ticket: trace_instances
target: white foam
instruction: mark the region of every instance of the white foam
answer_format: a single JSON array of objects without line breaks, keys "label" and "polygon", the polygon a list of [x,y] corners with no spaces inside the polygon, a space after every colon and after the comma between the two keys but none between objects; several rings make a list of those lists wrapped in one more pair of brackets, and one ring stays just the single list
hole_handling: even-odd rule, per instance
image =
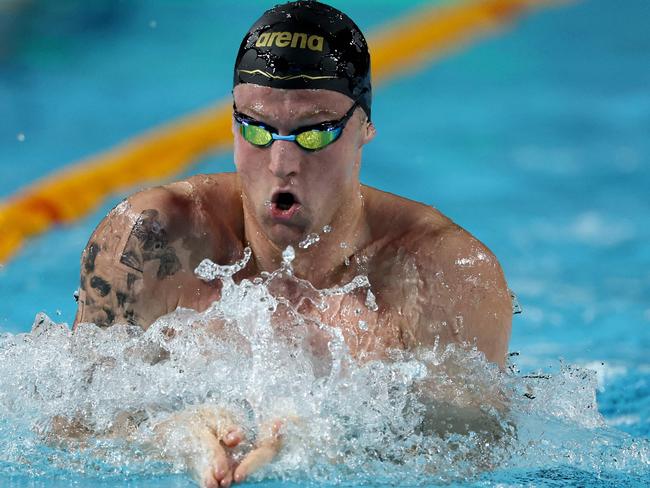
[{"label": "white foam", "polygon": [[[133,475],[149,475],[184,469],[183,464],[161,464],[155,452],[142,450],[154,424],[189,406],[208,404],[228,409],[241,421],[249,439],[254,439],[258,424],[272,418],[293,418],[285,427],[283,449],[275,461],[256,475],[337,483],[401,483],[406,477],[413,485],[465,479],[497,466],[520,467],[566,463],[569,454],[573,464],[586,469],[619,468],[611,459],[620,459],[632,471],[647,467],[649,445],[606,427],[596,405],[597,374],[592,371],[564,365],[555,374],[525,377],[505,375],[475,350],[437,344],[413,352],[389,351],[389,359],[359,362],[350,355],[341,330],[301,314],[292,302],[272,292],[277,283],[294,282],[315,304],[365,288],[368,308],[377,307],[367,276],[360,275],[341,287],[319,290],[292,275],[290,255],[280,269],[257,280],[236,283],[232,277],[251,255],[246,251],[243,260],[227,267],[204,261],[198,271],[204,280],[222,280],[222,298],[202,314],[182,308],[156,321],[147,331],[121,324],[104,330],[87,323],[74,332],[42,315],[37,317],[31,333],[0,336],[0,475],[5,469],[40,470],[62,469],[67,472]],[[55,417],[77,420],[99,437],[71,447],[48,445]],[[141,422],[131,442],[106,438],[126,412]],[[313,347],[314,341],[324,345],[324,350]]]}]

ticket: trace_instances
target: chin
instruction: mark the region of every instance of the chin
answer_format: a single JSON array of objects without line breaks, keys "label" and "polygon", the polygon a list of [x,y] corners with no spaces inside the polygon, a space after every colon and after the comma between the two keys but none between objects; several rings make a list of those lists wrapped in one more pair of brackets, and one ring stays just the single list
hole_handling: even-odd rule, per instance
[{"label": "chin", "polygon": [[283,249],[290,245],[297,248],[298,243],[302,241],[307,234],[305,226],[280,224],[276,223],[271,223],[266,229],[267,235],[272,242],[281,249]]}]

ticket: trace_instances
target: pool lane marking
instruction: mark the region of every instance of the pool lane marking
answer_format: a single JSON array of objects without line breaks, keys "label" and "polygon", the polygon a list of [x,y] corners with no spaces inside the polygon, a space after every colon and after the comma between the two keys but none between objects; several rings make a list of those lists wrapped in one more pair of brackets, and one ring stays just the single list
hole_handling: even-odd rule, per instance
[{"label": "pool lane marking", "polygon": [[[0,263],[5,262],[16,253],[28,239],[45,232],[56,225],[74,222],[98,208],[107,196],[147,183],[156,182],[179,173],[207,154],[229,148],[232,144],[231,121],[231,107],[229,99],[217,105],[187,116],[130,139],[114,148],[66,167],[36,182],[0,203]],[[567,2],[555,0],[468,0],[457,4],[426,6],[408,14],[391,25],[380,29],[369,37],[372,65],[373,83],[378,84],[430,62],[452,49],[491,32],[515,20],[516,15],[535,8]]]},{"label": "pool lane marking", "polygon": [[460,4],[447,4],[434,8],[430,6],[413,11],[384,28],[369,41],[373,69],[372,73],[373,81],[389,78],[397,73],[402,74],[418,69],[449,52],[466,45],[471,41],[496,31],[515,21],[517,16],[527,10],[569,3],[572,0],[484,0],[482,1],[464,1]]}]

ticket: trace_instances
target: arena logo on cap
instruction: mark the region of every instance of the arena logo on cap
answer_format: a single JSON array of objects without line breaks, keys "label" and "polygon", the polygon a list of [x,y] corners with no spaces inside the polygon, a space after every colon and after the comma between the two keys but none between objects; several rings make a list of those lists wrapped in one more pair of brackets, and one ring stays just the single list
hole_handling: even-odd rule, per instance
[{"label": "arena logo on cap", "polygon": [[277,32],[265,32],[260,35],[255,45],[257,47],[271,47],[274,45],[280,48],[288,47],[305,49],[309,49],[313,51],[322,51],[323,49],[324,38],[321,36],[313,35],[309,35],[305,33]]}]

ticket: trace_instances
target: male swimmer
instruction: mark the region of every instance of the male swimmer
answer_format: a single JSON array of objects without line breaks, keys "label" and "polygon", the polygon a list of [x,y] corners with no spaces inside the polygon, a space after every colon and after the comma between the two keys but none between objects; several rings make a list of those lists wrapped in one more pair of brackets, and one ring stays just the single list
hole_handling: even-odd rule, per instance
[{"label": "male swimmer", "polygon": [[[311,310],[321,321],[340,328],[355,358],[381,357],[390,348],[410,349],[455,343],[476,347],[489,360],[503,368],[511,330],[512,302],[499,262],[485,246],[434,208],[360,184],[359,175],[363,147],[376,136],[371,118],[370,58],[365,38],[354,22],[343,13],[317,1],[299,1],[274,7],[263,14],[244,37],[235,61],[233,94],[234,174],[201,175],[132,195],[105,218],[92,235],[81,259],[81,281],[75,325],[89,321],[105,328],[119,322],[147,327],[160,317],[181,307],[202,311],[220,297],[220,282],[202,282],[193,271],[205,257],[224,265],[240,260],[247,246],[253,251],[251,261],[234,277],[239,280],[279,269],[286,246],[295,248],[294,274],[321,289],[343,284],[360,274],[367,275],[378,307],[365,307],[365,293],[332,296],[326,312]],[[242,440],[240,430],[209,410],[199,408],[179,414],[171,423],[158,427],[162,439],[178,425],[185,425],[195,441],[191,454],[183,451],[201,486],[228,486],[271,460],[280,447],[279,424],[266,426],[267,433],[236,467],[228,451]],[[304,249],[297,244],[313,233],[320,235],[320,241]],[[361,319],[365,324],[367,340],[355,342]]]}]

